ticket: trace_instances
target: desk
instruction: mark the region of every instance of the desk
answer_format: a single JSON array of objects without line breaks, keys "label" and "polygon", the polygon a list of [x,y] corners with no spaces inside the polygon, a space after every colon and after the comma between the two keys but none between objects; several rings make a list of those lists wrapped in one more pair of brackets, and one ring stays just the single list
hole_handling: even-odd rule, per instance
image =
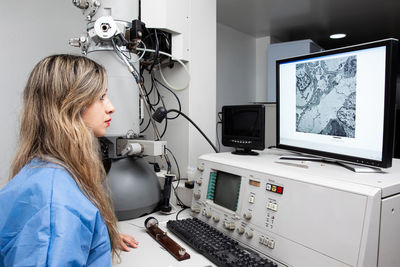
[{"label": "desk", "polygon": [[[146,216],[135,219],[118,222],[118,226],[121,233],[132,235],[139,243],[139,247],[135,249],[131,248],[131,252],[121,252],[121,263],[113,263],[112,266],[119,267],[146,266],[175,267],[173,266],[186,267],[196,267],[215,266],[213,263],[203,256],[195,251],[189,246],[169,231],[166,226],[167,220],[175,220],[176,213],[167,216],[157,212]],[[159,226],[162,230],[167,232],[170,237],[180,245],[185,248],[190,255],[190,259],[179,261],[173,256],[148,234],[144,226],[144,221],[150,216],[155,217],[159,222]],[[190,217],[188,209],[179,214],[179,219]]]}]

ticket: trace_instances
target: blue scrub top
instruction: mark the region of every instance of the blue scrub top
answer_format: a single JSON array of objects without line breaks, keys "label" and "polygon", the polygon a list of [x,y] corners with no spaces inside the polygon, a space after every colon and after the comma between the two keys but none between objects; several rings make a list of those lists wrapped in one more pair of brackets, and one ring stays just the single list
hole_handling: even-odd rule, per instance
[{"label": "blue scrub top", "polygon": [[0,192],[0,267],[7,266],[111,266],[111,247],[107,228],[98,210],[85,196],[79,188],[70,174],[61,166],[34,159],[23,168]]}]

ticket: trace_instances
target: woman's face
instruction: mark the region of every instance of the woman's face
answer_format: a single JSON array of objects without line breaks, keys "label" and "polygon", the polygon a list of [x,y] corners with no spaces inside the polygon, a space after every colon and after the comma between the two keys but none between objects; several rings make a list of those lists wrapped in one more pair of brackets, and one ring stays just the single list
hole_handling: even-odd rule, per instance
[{"label": "woman's face", "polygon": [[101,98],[97,100],[85,109],[83,113],[82,112],[82,117],[87,127],[91,129],[96,137],[100,137],[105,135],[107,126],[110,126],[111,119],[111,115],[114,111],[114,107],[106,94],[104,94]]}]

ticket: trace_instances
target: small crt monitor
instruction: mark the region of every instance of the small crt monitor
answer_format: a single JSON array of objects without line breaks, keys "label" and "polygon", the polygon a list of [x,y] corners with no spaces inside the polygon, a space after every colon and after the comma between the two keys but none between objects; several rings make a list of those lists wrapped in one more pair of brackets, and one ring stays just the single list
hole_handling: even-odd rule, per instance
[{"label": "small crt monitor", "polygon": [[213,192],[213,199],[214,203],[218,205],[233,211],[237,211],[238,205],[239,196],[241,181],[241,176],[236,175],[220,171],[218,171],[216,177],[214,188],[210,191]]},{"label": "small crt monitor", "polygon": [[222,145],[235,148],[234,154],[249,155],[258,155],[258,153],[251,150],[263,150],[265,147],[265,107],[262,105],[231,105],[231,106],[222,106]]},{"label": "small crt monitor", "polygon": [[378,41],[279,60],[276,62],[277,74],[277,147],[344,162],[386,168],[391,166],[392,161],[394,130],[394,119],[396,92],[396,72],[398,39],[387,39]]}]

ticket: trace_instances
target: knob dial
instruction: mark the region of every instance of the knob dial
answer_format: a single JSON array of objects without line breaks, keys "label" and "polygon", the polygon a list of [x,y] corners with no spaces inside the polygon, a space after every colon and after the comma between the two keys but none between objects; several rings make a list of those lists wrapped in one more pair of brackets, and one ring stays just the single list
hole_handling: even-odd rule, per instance
[{"label": "knob dial", "polygon": [[246,230],[242,227],[241,227],[237,229],[238,234],[242,235],[245,231]]},{"label": "knob dial", "polygon": [[246,220],[250,220],[252,217],[252,213],[250,212],[246,212],[243,216]]},{"label": "knob dial", "polygon": [[196,213],[200,213],[201,209],[200,206],[192,206],[191,210]]},{"label": "knob dial", "polygon": [[199,191],[193,194],[193,195],[196,200],[199,200],[201,196],[201,191]]},{"label": "knob dial", "polygon": [[246,237],[249,239],[251,239],[253,236],[253,231],[249,231],[245,233]]}]

